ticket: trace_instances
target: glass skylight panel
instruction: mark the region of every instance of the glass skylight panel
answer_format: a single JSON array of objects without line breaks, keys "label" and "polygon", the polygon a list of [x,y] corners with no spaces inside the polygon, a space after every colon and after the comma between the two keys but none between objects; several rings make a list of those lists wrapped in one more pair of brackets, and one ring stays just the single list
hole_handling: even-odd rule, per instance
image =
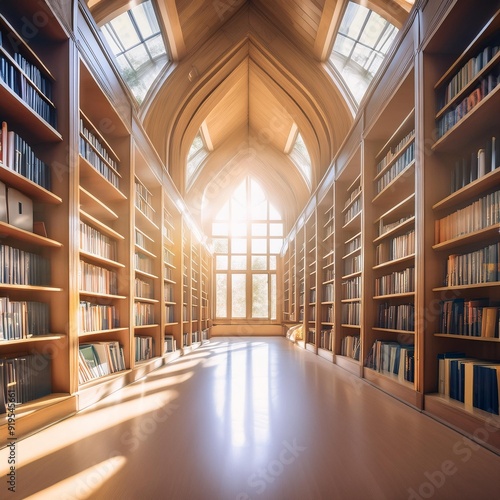
[{"label": "glass skylight panel", "polygon": [[194,175],[203,161],[208,156],[208,152],[205,146],[202,138],[200,132],[198,132],[194,139],[189,151],[186,169],[186,183],[188,187]]},{"label": "glass skylight panel", "polygon": [[301,135],[299,131],[294,146],[290,152],[290,156],[295,165],[297,166],[305,179],[309,187],[311,186],[311,171],[312,167],[309,153]]},{"label": "glass skylight panel", "polygon": [[387,52],[398,32],[397,28],[379,15],[365,7],[350,1],[345,13],[329,60],[336,68],[344,80],[348,89],[356,101],[359,103],[382,63]]},{"label": "glass skylight panel", "polygon": [[147,92],[163,66],[168,62],[165,45],[151,0],[147,0],[118,16],[102,26],[102,30],[117,61],[119,70],[127,84],[130,88],[139,103],[143,100]]}]

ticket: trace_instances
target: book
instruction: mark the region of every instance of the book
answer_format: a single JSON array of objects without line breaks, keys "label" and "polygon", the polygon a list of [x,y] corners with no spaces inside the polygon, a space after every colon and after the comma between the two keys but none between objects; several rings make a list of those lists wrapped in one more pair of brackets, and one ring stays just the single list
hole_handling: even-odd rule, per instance
[{"label": "book", "polygon": [[438,354],[438,390],[439,394],[449,395],[449,361],[445,363],[445,360],[458,359],[465,358],[465,353],[461,352],[445,352]]}]

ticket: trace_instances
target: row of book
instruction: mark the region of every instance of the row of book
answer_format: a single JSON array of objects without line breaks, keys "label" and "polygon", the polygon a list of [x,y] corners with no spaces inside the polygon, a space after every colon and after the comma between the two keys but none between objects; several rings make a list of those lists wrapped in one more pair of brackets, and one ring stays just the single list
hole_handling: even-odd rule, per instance
[{"label": "row of book", "polygon": [[377,327],[382,328],[396,330],[410,331],[410,332],[414,331],[414,304],[401,304],[397,305],[388,303],[383,303],[378,305],[377,312]]},{"label": "row of book", "polygon": [[360,320],[361,306],[360,302],[353,302],[349,303],[342,304],[342,324],[350,325],[355,326],[360,326]]},{"label": "row of book", "polygon": [[325,282],[330,281],[331,281],[335,278],[335,274],[333,266],[331,266],[325,269],[324,268],[323,279]]},{"label": "row of book", "polygon": [[133,306],[134,324],[136,326],[142,326],[154,324],[154,305],[149,303],[139,302],[135,301]]},{"label": "row of book", "polygon": [[344,259],[344,275],[347,275],[359,272],[361,272],[362,268],[362,255],[360,254],[356,254],[358,255],[354,255],[347,257],[349,258]]},{"label": "row of book", "polygon": [[374,292],[376,296],[395,294],[409,293],[415,291],[415,270],[412,266],[401,271],[395,271],[390,274],[379,277],[375,279],[375,288]]},{"label": "row of book", "polygon": [[6,409],[12,405],[16,406],[48,395],[52,392],[51,371],[51,359],[46,355],[34,352],[27,354],[19,354],[0,358],[0,414],[6,413]]},{"label": "row of book", "polygon": [[154,298],[154,293],[153,284],[151,281],[147,281],[139,278],[135,278],[135,297],[150,299]]},{"label": "row of book", "polygon": [[[309,322],[315,322],[316,316],[316,309],[315,305],[311,305],[309,309]],[[193,309],[193,316],[195,316],[191,319],[197,319],[197,310],[196,313]]]},{"label": "row of book", "polygon": [[118,164],[110,155],[107,150],[90,130],[85,127],[82,120],[80,120],[80,129],[79,152],[82,157],[86,159],[89,164],[114,186],[119,189],[119,185]]},{"label": "row of book", "polygon": [[116,261],[117,257],[117,242],[113,239],[91,226],[80,220],[80,250],[111,260]]},{"label": "row of book", "polygon": [[402,258],[413,255],[415,252],[415,231],[412,230],[404,234],[394,237],[377,245],[375,251],[375,259],[376,265],[378,265]]},{"label": "row of book", "polygon": [[153,263],[152,259],[148,256],[140,252],[135,252],[134,257],[134,266],[136,270],[141,271],[145,273],[152,274],[153,270]]},{"label": "row of book", "polygon": [[446,241],[481,230],[493,225],[500,223],[500,189],[482,197],[465,207],[441,219],[436,219],[435,224],[435,243],[437,244]]},{"label": "row of book", "polygon": [[500,80],[500,76],[491,73],[482,79],[480,84],[469,94],[464,98],[452,109],[444,114],[437,122],[437,127],[438,137],[441,137],[445,134],[469,113],[489,94],[495,89]]},{"label": "row of book", "polygon": [[450,254],[447,259],[445,286],[459,286],[486,283],[490,283],[500,281],[500,243],[496,243],[475,251],[464,254]]},{"label": "row of book", "polygon": [[150,191],[141,183],[136,180],[135,185],[135,205],[144,215],[152,221],[154,217],[155,211],[152,205],[152,195]]},{"label": "row of book", "polygon": [[0,79],[36,113],[44,120],[53,127],[56,128],[57,124],[57,117],[55,107],[51,101],[43,94],[39,90],[26,76],[17,65],[13,64],[12,59],[0,52]]},{"label": "row of book", "polygon": [[333,333],[332,329],[322,329],[320,332],[320,339],[319,348],[324,349],[329,351],[333,351]]},{"label": "row of book", "polygon": [[378,231],[378,236],[382,236],[388,232],[396,228],[405,222],[415,216],[413,215],[408,215],[406,216],[400,218],[400,219],[393,222],[384,224],[382,218],[379,222]]},{"label": "row of book", "polygon": [[323,322],[328,323],[333,323],[334,321],[334,313],[333,306],[331,305],[329,305],[324,309]]},{"label": "row of book", "polygon": [[341,344],[341,355],[351,358],[355,360],[360,360],[360,353],[361,343],[359,335],[348,335],[342,339]]},{"label": "row of book", "polygon": [[107,294],[116,295],[118,292],[118,276],[116,272],[93,264],[88,263],[80,259],[80,272],[79,276],[80,280],[80,290],[93,293]]},{"label": "row of book", "polygon": [[119,327],[119,318],[117,309],[114,305],[98,304],[87,301],[80,301],[79,307],[80,325],[80,332],[83,333],[92,332],[111,329]]},{"label": "row of book", "polygon": [[490,338],[499,338],[499,328],[500,316],[499,312],[500,306],[490,304],[489,299],[473,299],[455,298],[441,301],[440,306],[440,333],[477,337]]},{"label": "row of book", "polygon": [[164,300],[170,302],[174,301],[175,299],[175,289],[172,283],[165,283],[164,286]]},{"label": "row of book", "polygon": [[392,165],[381,177],[377,179],[376,184],[376,190],[377,194],[381,192],[384,189],[415,160],[415,146],[413,141],[401,154]]},{"label": "row of book", "polygon": [[465,88],[496,55],[499,50],[499,46],[487,46],[472,57],[457,71],[446,86],[444,92],[443,100],[439,104],[441,109],[449,102]]},{"label": "row of book", "polygon": [[174,323],[175,321],[175,306],[172,304],[166,304],[165,307],[165,321],[168,323]]},{"label": "row of book", "polygon": [[6,245],[0,244],[0,283],[4,284],[19,285],[42,286],[49,286],[51,273],[49,260],[37,254]]},{"label": "row of book", "polygon": [[154,341],[153,337],[149,336],[134,336],[135,354],[135,361],[138,362],[146,360],[153,358],[154,354]]},{"label": "row of book", "polygon": [[175,352],[177,349],[176,340],[173,335],[167,334],[164,338],[165,342],[164,347],[164,352],[166,353]]},{"label": "row of book", "polygon": [[8,129],[8,123],[3,120],[0,132],[0,161],[4,167],[9,168],[33,182],[48,190],[51,190],[51,172],[50,167],[37,156],[31,146],[17,133]]},{"label": "row of book", "polygon": [[358,250],[361,249],[362,240],[361,239],[361,234],[359,234],[349,240],[345,243],[345,255],[348,255],[353,252]]},{"label": "row of book", "polygon": [[102,342],[83,343],[79,345],[79,370],[78,372],[80,384],[120,371],[125,370],[125,363],[123,347],[116,341],[104,341]]},{"label": "row of book", "polygon": [[393,147],[388,150],[385,156],[379,162],[376,167],[376,173],[379,174],[399,153],[401,151],[406,147],[415,134],[415,130],[413,129],[407,134]]},{"label": "row of book", "polygon": [[414,345],[407,345],[392,341],[376,340],[373,345],[366,359],[365,366],[376,371],[389,375],[396,376],[399,381],[414,382],[415,369],[414,350]]},{"label": "row of book", "polygon": [[322,301],[325,302],[333,302],[334,298],[334,287],[333,283],[328,283],[324,285],[323,286],[323,294]]},{"label": "row of book", "polygon": [[438,354],[438,392],[443,395],[463,403],[466,410],[472,411],[474,407],[493,414],[499,415],[500,375],[500,363],[470,358],[463,352],[447,352]]},{"label": "row of book", "polygon": [[309,328],[307,334],[307,343],[314,344],[316,343],[316,330],[312,328]]},{"label": "row of book", "polygon": [[173,266],[175,265],[175,257],[174,253],[165,247],[164,248],[164,263],[168,265]]},{"label": "row of book", "polygon": [[361,212],[362,208],[362,202],[361,198],[357,198],[348,209],[345,213],[344,216],[344,225],[347,225],[352,220]]},{"label": "row of book", "polygon": [[494,136],[486,142],[485,146],[471,153],[469,158],[462,157],[456,161],[451,173],[451,194],[489,173],[493,171],[500,166],[500,159],[499,142]]},{"label": "row of book", "polygon": [[342,299],[356,299],[360,298],[362,289],[361,291],[362,283],[361,276],[356,276],[356,277],[346,280],[342,282]]},{"label": "row of book", "polygon": [[0,297],[0,341],[5,341],[23,339],[38,335],[45,335],[49,333],[50,316],[49,315],[49,307],[47,303],[31,301],[13,301],[6,297]]}]

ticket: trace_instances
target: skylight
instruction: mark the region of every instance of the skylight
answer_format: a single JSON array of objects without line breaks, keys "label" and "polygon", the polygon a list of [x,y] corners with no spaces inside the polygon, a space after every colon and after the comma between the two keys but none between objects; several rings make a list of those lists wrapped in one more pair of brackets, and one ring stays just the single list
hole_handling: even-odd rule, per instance
[{"label": "skylight", "polygon": [[338,32],[330,58],[330,62],[335,66],[344,80],[347,88],[358,104],[364,95],[369,85],[382,63],[386,54],[398,32],[397,28],[376,13],[365,7],[353,2],[349,2]]},{"label": "skylight", "polygon": [[166,49],[154,9],[151,0],[148,0],[134,7],[118,16],[102,26],[102,30],[117,61],[119,71],[139,103],[141,103],[161,69],[168,61]]},{"label": "skylight", "polygon": [[198,132],[194,139],[189,151],[188,155],[186,171],[186,184],[188,188],[194,176],[201,164],[208,155],[210,153],[206,147],[200,132]]},{"label": "skylight", "polygon": [[306,181],[309,187],[311,186],[311,160],[306,146],[300,132],[298,132],[294,145],[292,149],[289,154],[291,158],[294,163],[299,169],[301,173]]}]

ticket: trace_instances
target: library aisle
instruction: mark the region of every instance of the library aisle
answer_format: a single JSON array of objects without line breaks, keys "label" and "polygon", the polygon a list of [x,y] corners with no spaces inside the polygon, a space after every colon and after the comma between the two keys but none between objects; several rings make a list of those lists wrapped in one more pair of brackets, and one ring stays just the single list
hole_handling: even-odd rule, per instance
[{"label": "library aisle", "polygon": [[[187,355],[151,373],[139,381],[118,391],[76,415],[0,451],[0,498],[19,499],[114,499],[223,500],[264,499],[282,500],[331,499],[416,499],[427,498],[496,499],[500,490],[500,457],[436,421],[384,393],[345,370],[292,344],[284,338],[229,338],[215,338]],[[12,479],[16,492],[9,491],[8,460],[14,455],[16,460]],[[489,429],[478,429],[477,436],[487,440]]]}]

